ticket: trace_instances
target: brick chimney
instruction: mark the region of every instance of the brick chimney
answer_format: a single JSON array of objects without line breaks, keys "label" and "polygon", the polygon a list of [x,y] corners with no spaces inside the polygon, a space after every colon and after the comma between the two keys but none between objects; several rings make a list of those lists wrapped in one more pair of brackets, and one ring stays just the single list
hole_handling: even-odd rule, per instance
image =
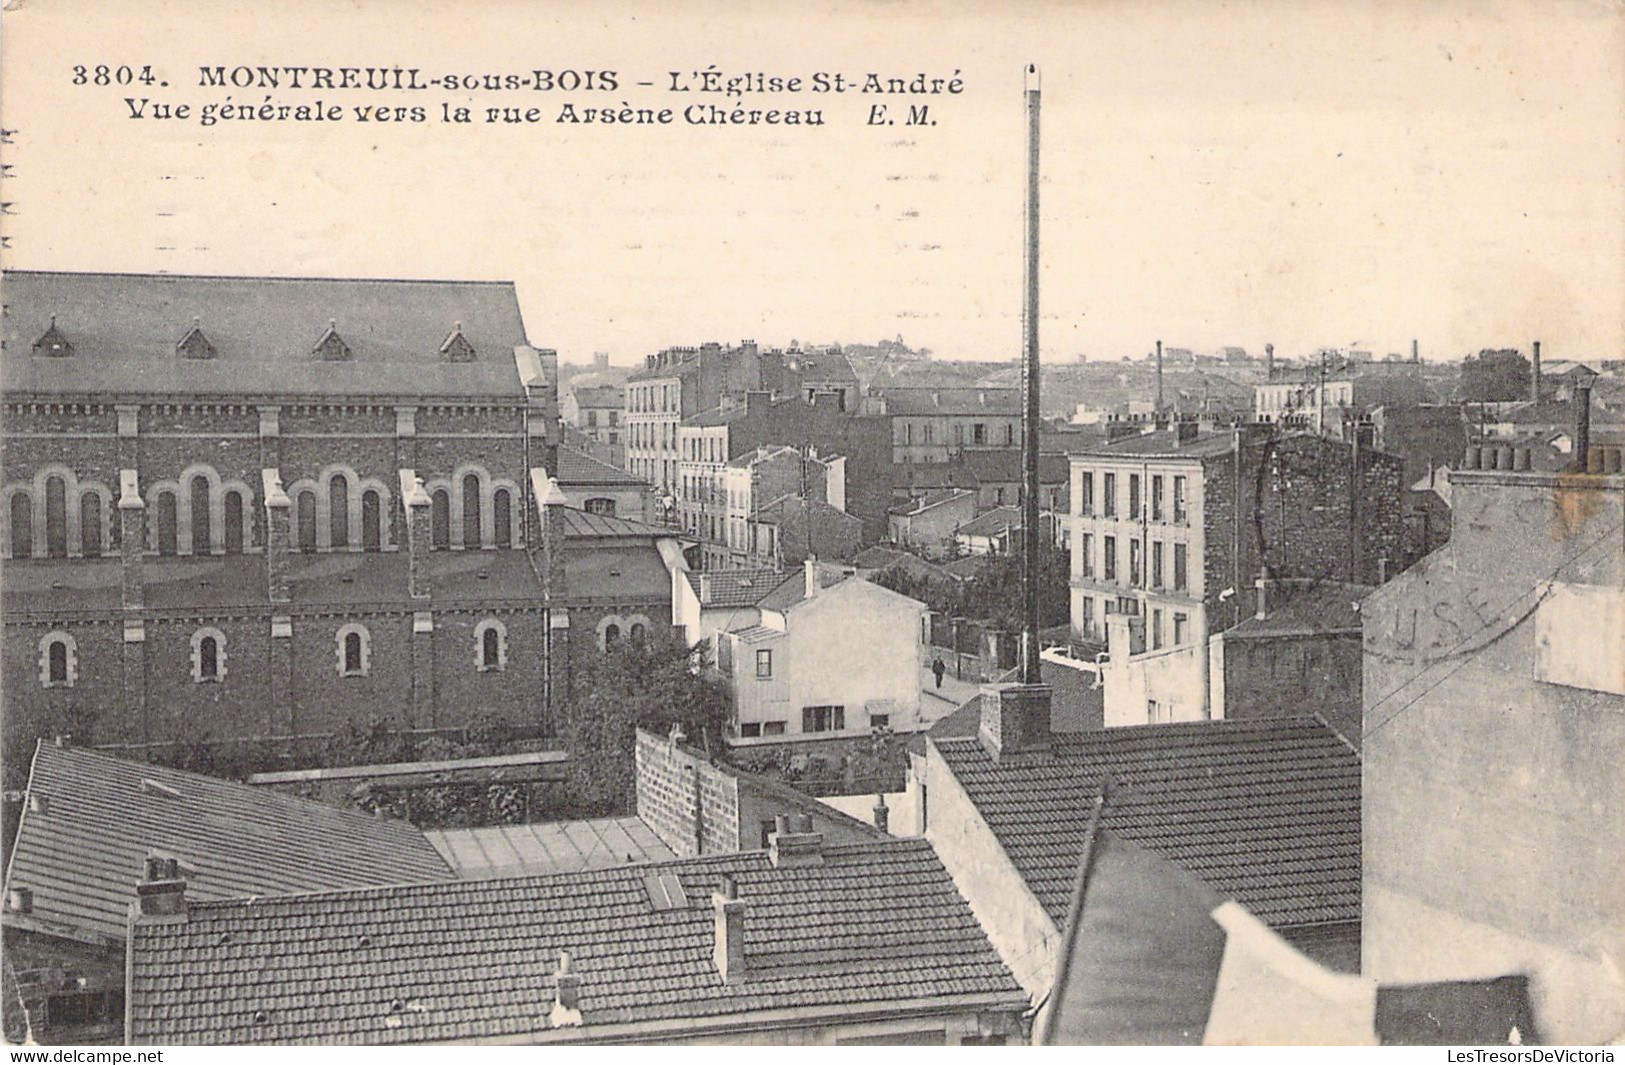
[{"label": "brick chimney", "polygon": [[872,809],[874,827],[883,832],[889,832],[889,809],[883,793],[877,793],[875,805]]},{"label": "brick chimney", "polygon": [[1163,357],[1163,347],[1162,342],[1159,338],[1156,342],[1156,389],[1154,411],[1160,414],[1164,406]]},{"label": "brick chimney", "polygon": [[1266,380],[1273,379],[1275,369],[1274,362],[1274,349],[1272,343],[1266,343],[1265,348],[1265,368]]},{"label": "brick chimney", "polygon": [[579,1026],[583,1023],[579,1005],[580,975],[574,971],[572,957],[568,951],[561,950],[554,976],[555,988],[555,1000],[549,1015],[549,1025],[554,1028]]},{"label": "brick chimney", "polygon": [[139,493],[139,478],[136,470],[120,470],[120,497],[118,501],[122,579],[122,604],[125,609],[140,609],[144,603],[144,573],[143,560],[147,540],[144,502]]},{"label": "brick chimney", "polygon": [[266,517],[267,536],[265,553],[268,592],[271,602],[289,602],[288,576],[289,556],[291,548],[291,516],[292,504],[283,487],[279,470],[265,467],[262,471],[262,484]]},{"label": "brick chimney", "polygon": [[[1571,403],[1573,423],[1573,451],[1570,465],[1573,472],[1586,472],[1589,467],[1590,433],[1590,400],[1593,381],[1590,376],[1576,375]],[[1600,464],[1596,472],[1602,472]]]},{"label": "brick chimney", "polygon": [[137,884],[133,915],[137,917],[187,917],[188,905],[186,895],[186,882],[180,877],[177,859],[153,852],[146,856],[143,879]]},{"label": "brick chimney", "polygon": [[1195,440],[1199,431],[1199,422],[1185,418],[1176,418],[1172,424],[1173,436],[1172,442],[1174,447],[1178,448],[1188,444]]},{"label": "brick chimney", "polygon": [[1532,343],[1530,402],[1534,404],[1539,402],[1542,382],[1541,359],[1541,342],[1537,340]]},{"label": "brick chimney", "polygon": [[816,558],[809,556],[804,562],[804,597],[810,599],[817,595],[820,589],[818,566]]},{"label": "brick chimney", "polygon": [[1026,685],[1011,683],[996,683],[981,685],[979,741],[996,761],[1010,756],[1047,753],[1051,745],[1050,716],[1053,690],[1047,685]]},{"label": "brick chimney", "polygon": [[432,591],[428,567],[428,556],[433,544],[432,501],[424,488],[423,481],[417,477],[414,469],[400,469],[399,474],[402,505],[406,513],[406,529],[409,560],[409,594],[414,599],[429,599]]},{"label": "brick chimney", "polygon": [[779,868],[822,866],[824,862],[822,834],[814,831],[811,815],[780,816],[776,818],[776,830],[769,840],[769,854],[772,864]]},{"label": "brick chimney", "polygon": [[742,980],[747,968],[744,947],[744,930],[746,903],[738,897],[737,884],[731,876],[724,875],[718,890],[712,895],[715,935],[713,959],[719,974],[727,984]]}]

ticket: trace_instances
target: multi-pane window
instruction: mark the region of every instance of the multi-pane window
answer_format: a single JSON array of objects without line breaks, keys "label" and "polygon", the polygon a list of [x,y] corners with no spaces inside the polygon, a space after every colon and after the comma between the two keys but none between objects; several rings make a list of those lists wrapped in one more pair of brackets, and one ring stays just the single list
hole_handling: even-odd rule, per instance
[{"label": "multi-pane window", "polygon": [[802,732],[815,732],[836,731],[844,729],[844,706],[828,705],[830,706],[809,706],[803,708]]},{"label": "multi-pane window", "polygon": [[1153,588],[1162,588],[1164,584],[1164,544],[1160,541],[1153,541],[1151,545],[1151,582]]},{"label": "multi-pane window", "polygon": [[1103,576],[1105,580],[1111,581],[1116,579],[1117,573],[1117,538],[1109,535],[1103,538]]},{"label": "multi-pane window", "polygon": [[1133,520],[1138,520],[1141,513],[1141,482],[1139,474],[1130,474],[1128,480],[1129,501],[1128,506],[1128,516]]},{"label": "multi-pane window", "polygon": [[1187,591],[1188,585],[1187,544],[1177,543],[1173,546],[1174,591]]},{"label": "multi-pane window", "polygon": [[1150,499],[1151,505],[1151,520],[1159,522],[1163,520],[1163,506],[1164,478],[1160,475],[1154,475],[1151,479]]},{"label": "multi-pane window", "polygon": [[1078,503],[1077,514],[1084,516],[1089,516],[1093,514],[1094,504],[1094,471],[1083,471],[1079,482],[1078,493]]},{"label": "multi-pane window", "polygon": [[1088,533],[1081,533],[1079,540],[1081,575],[1086,578],[1093,577],[1095,571],[1093,549],[1093,535]]},{"label": "multi-pane window", "polygon": [[1183,524],[1187,521],[1186,502],[1186,476],[1173,476],[1173,499],[1172,503],[1173,521],[1177,524]]},{"label": "multi-pane window", "polygon": [[1129,542],[1129,567],[1130,575],[1129,580],[1130,584],[1136,587],[1140,586],[1142,582],[1141,547],[1140,541],[1132,538]]},{"label": "multi-pane window", "polygon": [[755,661],[755,672],[758,679],[772,678],[772,651],[767,649],[756,650]]},{"label": "multi-pane window", "polygon": [[1116,513],[1116,474],[1112,473],[1103,474],[1102,501],[1102,514],[1107,517],[1114,517]]}]

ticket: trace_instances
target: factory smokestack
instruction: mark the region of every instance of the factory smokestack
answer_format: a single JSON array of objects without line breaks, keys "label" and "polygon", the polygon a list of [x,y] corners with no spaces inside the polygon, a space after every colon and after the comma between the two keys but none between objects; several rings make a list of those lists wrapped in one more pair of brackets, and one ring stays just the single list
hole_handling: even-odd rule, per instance
[{"label": "factory smokestack", "polygon": [[1541,343],[1537,339],[1532,345],[1530,400],[1531,404],[1539,404],[1542,379],[1541,362]]}]

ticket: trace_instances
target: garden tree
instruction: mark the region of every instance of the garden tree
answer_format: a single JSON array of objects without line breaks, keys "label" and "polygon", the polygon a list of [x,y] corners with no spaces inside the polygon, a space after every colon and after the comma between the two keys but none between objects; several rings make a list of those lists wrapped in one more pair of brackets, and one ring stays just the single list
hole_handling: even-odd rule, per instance
[{"label": "garden tree", "polygon": [[638,728],[663,734],[680,724],[692,746],[720,752],[722,730],[731,713],[731,697],[724,681],[708,668],[703,645],[687,646],[677,639],[650,639],[643,641],[626,641],[609,651],[591,670],[578,678],[560,717],[559,736],[570,756],[566,809],[552,812],[553,817],[624,815],[635,792],[635,733]]},{"label": "garden tree", "polygon": [[[956,582],[932,581],[912,574],[897,566],[874,575],[875,583],[924,602],[931,610],[944,615],[988,622],[1002,631],[1018,632],[1022,626],[1021,543],[1016,537],[1013,553],[984,556],[984,563],[974,579]],[[1045,539],[1040,544],[1038,577],[1040,588],[1040,625],[1045,628],[1069,621],[1070,553]]]},{"label": "garden tree", "polygon": [[1528,396],[1532,370],[1529,360],[1515,349],[1483,349],[1475,356],[1468,356],[1462,363],[1459,389],[1460,399],[1472,402],[1496,402],[1517,401]]}]

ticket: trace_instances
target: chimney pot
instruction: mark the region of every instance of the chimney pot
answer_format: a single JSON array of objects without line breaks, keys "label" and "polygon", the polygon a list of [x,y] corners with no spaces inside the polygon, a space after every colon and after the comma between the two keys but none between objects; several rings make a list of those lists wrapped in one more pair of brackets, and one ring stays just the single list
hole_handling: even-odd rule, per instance
[{"label": "chimney pot", "polygon": [[1575,381],[1572,401],[1573,423],[1573,457],[1570,468],[1575,472],[1587,472],[1590,455],[1590,396],[1593,383],[1589,377],[1579,375]]},{"label": "chimney pot", "polygon": [[777,830],[769,841],[769,858],[775,867],[786,868],[824,865],[823,835],[814,831],[810,814],[776,817]]},{"label": "chimney pot", "polygon": [[178,859],[150,853],[145,860],[143,877],[136,887],[136,914],[145,917],[168,916],[185,916],[188,912],[185,881],[179,877]]},{"label": "chimney pot", "polygon": [[568,951],[561,949],[555,976],[555,1001],[549,1016],[550,1027],[579,1026],[582,1022],[579,1006],[580,976],[573,970],[572,957]]},{"label": "chimney pot", "polygon": [[13,913],[24,914],[32,913],[32,892],[30,888],[16,885],[8,890],[6,901],[7,909]]},{"label": "chimney pot", "polygon": [[874,826],[882,832],[889,832],[889,809],[883,793],[877,793],[876,802],[872,810]]},{"label": "chimney pot", "polygon": [[48,800],[46,796],[42,794],[30,791],[29,796],[29,811],[38,814],[43,814],[47,812],[48,808]]}]

